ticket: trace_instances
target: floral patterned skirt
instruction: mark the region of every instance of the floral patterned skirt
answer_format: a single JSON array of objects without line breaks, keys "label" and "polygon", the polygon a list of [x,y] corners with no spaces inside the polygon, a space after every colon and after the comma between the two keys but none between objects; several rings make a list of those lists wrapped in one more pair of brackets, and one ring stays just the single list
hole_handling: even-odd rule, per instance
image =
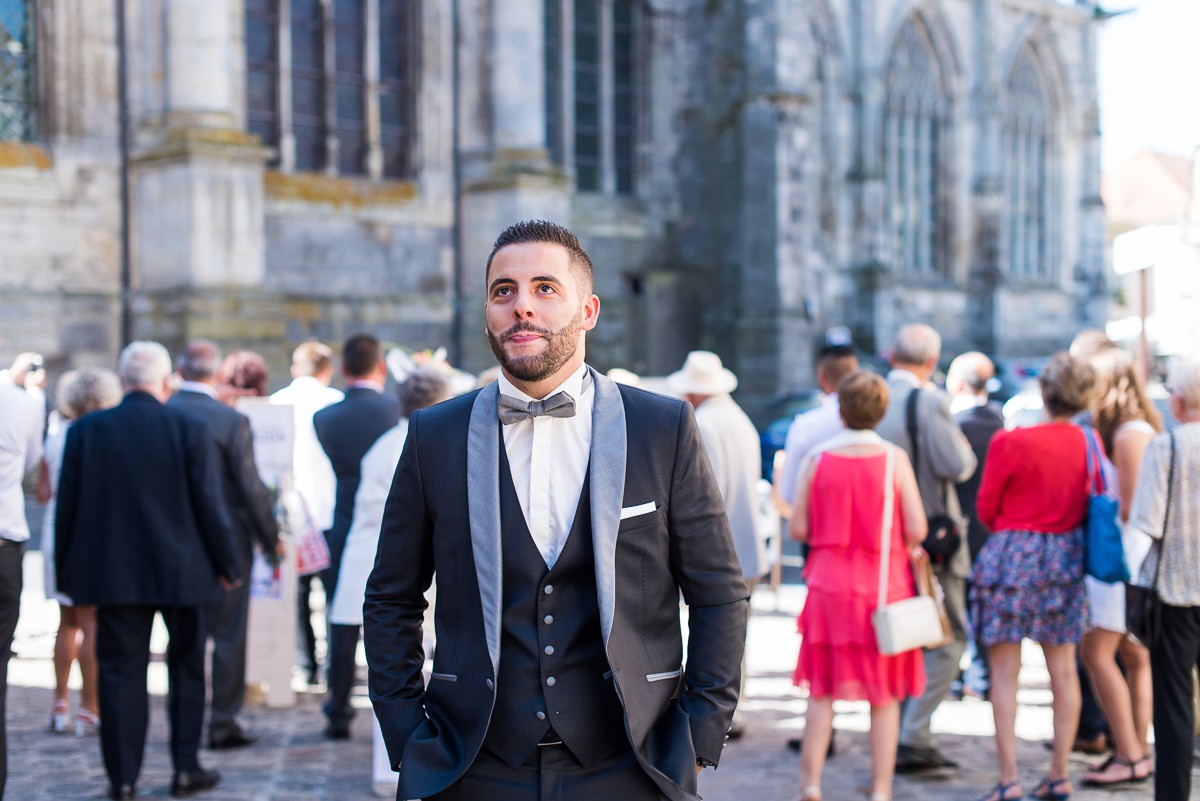
[{"label": "floral patterned skirt", "polygon": [[1071,532],[1052,534],[1036,532],[1004,530],[991,534],[976,560],[971,577],[970,602],[976,637],[980,644],[1017,643],[1026,637],[1044,645],[1062,645],[1077,642],[1088,628],[1088,605],[1084,579],[1084,542],[1082,528]]}]

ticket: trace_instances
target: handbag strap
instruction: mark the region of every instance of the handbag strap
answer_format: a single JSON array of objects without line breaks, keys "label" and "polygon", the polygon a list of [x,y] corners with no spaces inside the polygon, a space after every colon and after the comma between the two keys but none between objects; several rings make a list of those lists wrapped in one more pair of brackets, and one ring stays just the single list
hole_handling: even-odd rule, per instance
[{"label": "handbag strap", "polygon": [[1169,457],[1167,493],[1162,533],[1159,543],[1159,549],[1152,589],[1157,590],[1163,559],[1163,549],[1165,541],[1173,491],[1174,478],[1175,446],[1175,436],[1174,431],[1168,431],[1169,441]]},{"label": "handbag strap", "polygon": [[1091,426],[1079,426],[1085,437],[1085,469],[1087,486],[1090,494],[1102,495],[1107,492],[1107,486],[1102,464],[1100,458],[1100,450],[1095,431]]},{"label": "handbag strap", "polygon": [[918,437],[917,412],[917,407],[921,391],[919,387],[914,387],[907,398],[906,407],[906,430],[910,441],[912,454],[912,463],[914,474],[918,474],[920,461],[920,449]]},{"label": "handbag strap", "polygon": [[894,513],[894,452],[889,444],[885,449],[884,492],[883,517],[881,526],[882,538],[880,569],[878,607],[882,608],[886,603],[888,579],[887,581]]}]

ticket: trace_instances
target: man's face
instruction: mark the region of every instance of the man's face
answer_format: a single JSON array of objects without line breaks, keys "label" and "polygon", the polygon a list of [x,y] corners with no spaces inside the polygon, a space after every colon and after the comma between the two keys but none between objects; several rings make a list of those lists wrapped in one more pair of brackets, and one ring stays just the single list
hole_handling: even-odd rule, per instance
[{"label": "man's face", "polygon": [[494,255],[488,277],[488,299],[485,305],[488,338],[495,355],[510,378],[529,383],[565,378],[583,362],[583,332],[595,327],[600,303],[594,294],[584,296],[565,248],[551,243],[524,243],[504,247]]}]

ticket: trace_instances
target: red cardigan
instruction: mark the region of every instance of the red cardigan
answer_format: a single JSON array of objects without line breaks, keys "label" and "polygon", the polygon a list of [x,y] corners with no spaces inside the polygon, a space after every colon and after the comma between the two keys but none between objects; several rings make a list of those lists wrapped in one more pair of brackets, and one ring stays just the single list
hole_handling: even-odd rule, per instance
[{"label": "red cardigan", "polygon": [[1036,426],[997,432],[991,441],[977,498],[977,512],[981,521],[990,531],[1011,530],[1060,533],[1072,531],[1082,523],[1086,514],[1088,480],[1084,432],[1078,425],[1050,423]]}]

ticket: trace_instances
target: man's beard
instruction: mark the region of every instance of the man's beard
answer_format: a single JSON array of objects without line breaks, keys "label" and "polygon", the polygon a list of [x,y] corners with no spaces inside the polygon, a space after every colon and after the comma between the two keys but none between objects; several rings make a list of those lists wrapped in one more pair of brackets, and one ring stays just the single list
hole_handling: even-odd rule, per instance
[{"label": "man's beard", "polygon": [[[506,372],[516,379],[531,382],[540,381],[553,375],[575,355],[578,346],[582,320],[582,311],[559,330],[553,331],[527,323],[517,323],[498,336],[487,328],[488,339],[494,354]],[[522,332],[538,334],[545,339],[546,344],[541,353],[521,356],[509,356],[503,345],[512,336]]]}]

